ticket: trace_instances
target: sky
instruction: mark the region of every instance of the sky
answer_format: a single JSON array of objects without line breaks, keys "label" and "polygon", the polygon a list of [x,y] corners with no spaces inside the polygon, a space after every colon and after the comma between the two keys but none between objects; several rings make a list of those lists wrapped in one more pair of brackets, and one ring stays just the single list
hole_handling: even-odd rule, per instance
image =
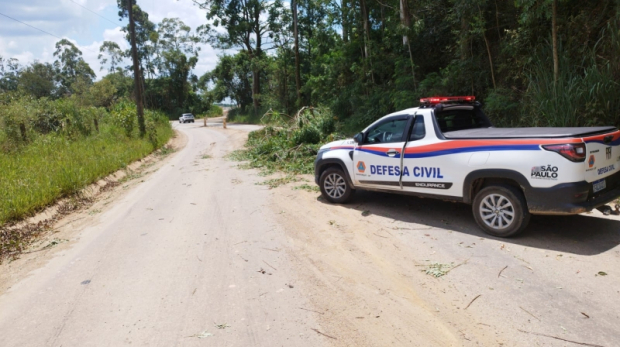
[{"label": "sky", "polygon": [[[37,60],[43,62],[53,62],[54,45],[61,38],[66,38],[73,42],[83,53],[83,57],[100,79],[108,71],[100,70],[101,66],[97,58],[102,41],[114,41],[124,49],[129,47],[120,28],[127,20],[119,21],[117,4],[117,0],[1,0],[0,13],[26,23],[48,33],[43,32],[0,15],[0,55],[6,59],[17,58],[22,66]],[[190,0],[137,0],[137,4],[145,11],[149,13],[149,19],[156,24],[167,18],[179,18],[193,30],[206,22],[206,11],[200,9]],[[193,73],[200,76],[216,66],[218,52],[208,45],[202,44],[198,63]]]}]

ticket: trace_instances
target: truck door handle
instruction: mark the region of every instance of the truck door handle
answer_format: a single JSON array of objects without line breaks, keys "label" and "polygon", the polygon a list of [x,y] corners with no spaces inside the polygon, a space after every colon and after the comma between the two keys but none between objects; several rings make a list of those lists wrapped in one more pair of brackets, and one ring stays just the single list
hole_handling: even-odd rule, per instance
[{"label": "truck door handle", "polygon": [[387,151],[387,155],[390,157],[394,157],[395,155],[399,153],[398,151],[394,149],[391,149]]}]

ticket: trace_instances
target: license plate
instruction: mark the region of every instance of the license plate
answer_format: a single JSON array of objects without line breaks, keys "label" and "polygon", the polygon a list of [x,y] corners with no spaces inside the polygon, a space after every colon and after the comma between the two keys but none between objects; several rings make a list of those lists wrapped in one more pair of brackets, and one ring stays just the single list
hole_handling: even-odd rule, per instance
[{"label": "license plate", "polygon": [[605,179],[603,179],[593,182],[593,192],[596,193],[605,189],[606,187],[606,183]]}]

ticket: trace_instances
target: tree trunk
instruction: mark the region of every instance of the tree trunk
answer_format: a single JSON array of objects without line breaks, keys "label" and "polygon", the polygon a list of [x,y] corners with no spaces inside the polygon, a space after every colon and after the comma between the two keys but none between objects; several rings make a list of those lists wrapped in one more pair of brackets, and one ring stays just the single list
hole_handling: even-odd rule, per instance
[{"label": "tree trunk", "polygon": [[558,81],[559,75],[559,61],[558,54],[557,31],[557,0],[552,0],[552,35],[553,53],[554,75],[554,83]]},{"label": "tree trunk", "polygon": [[136,95],[137,113],[139,128],[139,133],[142,138],[146,133],[143,105],[143,98],[141,78],[136,43],[135,30],[135,26],[133,16],[133,0],[129,1],[128,11],[130,30],[131,47],[133,64],[134,76],[134,83]]},{"label": "tree trunk", "polygon": [[[482,27],[482,35],[485,43],[489,61],[492,80],[493,86],[495,90],[496,87],[496,83],[494,73],[493,62],[489,44],[488,40],[486,36],[486,28]],[[480,6],[478,6],[479,12],[481,18],[484,18]]]},{"label": "tree trunk", "polygon": [[501,40],[501,36],[499,20],[499,12],[497,4],[497,0],[494,1],[495,5],[495,11],[496,23],[496,27],[498,35],[498,41]]},{"label": "tree trunk", "polygon": [[[286,68],[288,59],[286,59],[285,60],[283,66],[283,88],[281,97],[284,102],[285,109],[287,113],[289,113],[289,109],[288,88],[288,72]],[[288,51],[285,56],[287,58],[288,58]]]},{"label": "tree trunk", "polygon": [[368,45],[369,45],[369,18],[366,5],[365,0],[360,0],[360,7],[364,33],[364,54],[365,58],[369,58],[370,57],[370,53]]},{"label": "tree trunk", "polygon": [[[408,7],[407,0],[399,0],[400,6],[400,23],[403,28],[408,31],[410,27],[410,16]],[[409,54],[412,73],[414,88],[414,90],[417,90],[416,83],[415,72],[414,68],[415,68],[411,46],[407,33],[405,33],[402,38],[403,42],[403,45],[407,46]]]},{"label": "tree trunk", "polygon": [[409,41],[408,40],[407,44],[409,52],[411,68],[412,72],[413,83],[414,87],[414,91],[417,91],[417,86],[415,74],[415,67],[412,54],[411,45]]},{"label": "tree trunk", "polygon": [[462,61],[466,60],[468,56],[468,50],[469,50],[468,46],[469,36],[469,23],[466,17],[462,15],[461,19],[460,38],[460,57]]},{"label": "tree trunk", "polygon": [[380,6],[381,12],[380,10],[381,16],[381,36],[382,40],[383,40],[385,29],[385,18],[384,7],[381,3]]},{"label": "tree trunk", "polygon": [[297,97],[296,106],[301,107],[302,100],[301,99],[301,87],[300,66],[299,49],[298,30],[297,7],[297,0],[292,0],[291,4],[292,6],[292,10],[294,29],[294,44],[295,66],[295,70],[296,92]]},{"label": "tree trunk", "polygon": [[488,55],[492,80],[493,86],[495,90],[496,87],[496,83],[494,74],[494,70],[492,57],[488,41],[486,35],[483,30],[483,36],[485,43]]},{"label": "tree trunk", "polygon": [[374,85],[374,74],[372,70],[372,64],[370,48],[369,46],[370,42],[370,33],[369,20],[369,16],[365,0],[360,0],[360,7],[363,24],[364,34],[364,56],[368,61],[370,68],[370,72],[371,80]]},{"label": "tree trunk", "polygon": [[[408,30],[409,30],[410,26],[410,18],[407,0],[401,0],[399,1],[400,5],[400,22],[401,26],[402,26]],[[403,45],[408,45],[409,40],[407,34],[404,34],[402,40],[403,38]]]},{"label": "tree trunk", "polygon": [[260,96],[260,75],[261,71],[259,65],[260,65],[259,60],[261,59],[262,51],[262,40],[260,24],[260,15],[261,11],[259,7],[259,3],[256,2],[254,10],[254,30],[256,37],[254,53],[253,59],[255,59],[252,70],[253,80],[252,91],[253,103],[254,111],[257,112],[261,105]]},{"label": "tree trunk", "polygon": [[342,26],[342,38],[344,43],[348,42],[348,32],[349,28],[348,17],[348,10],[347,6],[348,2],[347,0],[341,0],[341,6]]},{"label": "tree trunk", "polygon": [[259,80],[260,76],[260,71],[257,69],[253,69],[252,74],[252,94],[254,111],[258,111],[258,109],[260,106],[259,96],[260,90],[260,84]]},{"label": "tree trunk", "polygon": [[27,135],[26,128],[24,123],[20,123],[19,126],[20,131],[22,138],[23,141],[26,142],[28,141]]}]

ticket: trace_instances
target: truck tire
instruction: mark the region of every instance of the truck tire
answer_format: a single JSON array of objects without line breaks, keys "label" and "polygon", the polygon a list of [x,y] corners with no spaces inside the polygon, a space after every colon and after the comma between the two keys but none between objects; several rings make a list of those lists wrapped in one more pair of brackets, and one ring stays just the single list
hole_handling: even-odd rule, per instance
[{"label": "truck tire", "polygon": [[514,236],[523,231],[527,226],[530,219],[530,215],[525,198],[522,192],[515,188],[507,185],[492,185],[484,188],[475,196],[472,207],[474,217],[479,227],[488,234],[499,237],[509,237]]},{"label": "truck tire", "polygon": [[346,203],[351,197],[354,192],[347,179],[345,174],[341,169],[334,167],[330,167],[322,173],[319,180],[321,193],[324,198],[330,202],[335,203]]}]

